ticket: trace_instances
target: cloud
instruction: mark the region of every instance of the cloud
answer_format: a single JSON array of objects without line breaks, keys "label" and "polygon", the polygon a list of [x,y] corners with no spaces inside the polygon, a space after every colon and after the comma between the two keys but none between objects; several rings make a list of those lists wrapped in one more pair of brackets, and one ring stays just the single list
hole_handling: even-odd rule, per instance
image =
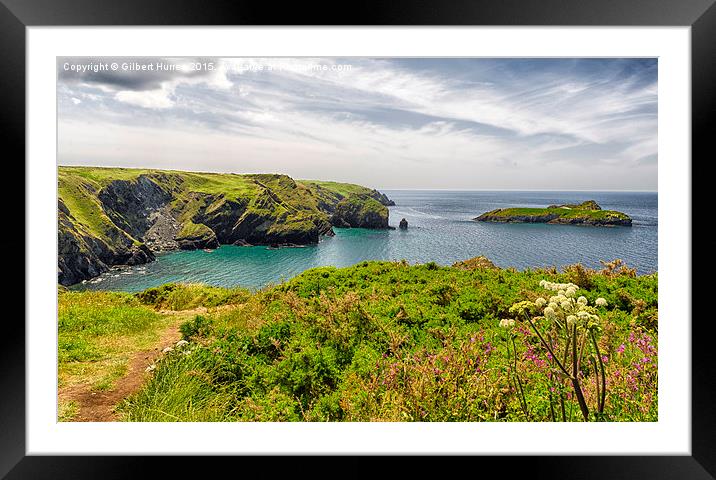
[{"label": "cloud", "polygon": [[[60,141],[60,162],[70,163],[92,158],[94,162],[153,162],[156,167],[164,161],[156,155],[170,159],[175,168],[202,169],[209,162],[214,170],[226,171],[282,171],[300,177],[315,177],[358,181],[392,187],[473,188],[615,188],[656,189],[657,117],[656,59],[362,59],[321,58],[265,59],[206,59],[200,62],[215,64],[214,70],[196,73],[164,72],[96,76],[82,72],[58,77],[59,120],[70,140]],[[102,149],[83,138],[77,125],[94,132],[110,147]],[[197,59],[150,59],[177,65],[192,65]],[[640,167],[627,178],[620,173],[629,165]],[[118,145],[129,138],[136,144],[130,149]],[[155,140],[163,138],[161,150]]]}]

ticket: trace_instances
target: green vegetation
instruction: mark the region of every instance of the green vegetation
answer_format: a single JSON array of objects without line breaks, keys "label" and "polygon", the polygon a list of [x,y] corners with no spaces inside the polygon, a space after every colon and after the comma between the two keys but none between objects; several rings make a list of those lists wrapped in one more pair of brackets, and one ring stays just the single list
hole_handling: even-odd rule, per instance
[{"label": "green vegetation", "polygon": [[[658,274],[639,276],[619,262],[612,262],[599,272],[576,266],[563,270],[499,270],[483,259],[444,268],[434,263],[410,266],[405,262],[364,262],[348,268],[323,267],[310,270],[287,282],[252,294],[242,290],[168,285],[134,295],[108,294],[104,301],[151,315],[150,307],[183,309],[201,304],[222,307],[189,318],[180,329],[188,344],[165,355],[143,389],[120,404],[119,411],[126,421],[527,421],[583,421],[583,410],[568,377],[561,377],[538,333],[556,343],[556,321],[540,316],[539,297],[548,296],[540,281],[573,283],[567,296],[584,296],[591,316],[589,328],[596,345],[576,342],[581,354],[577,377],[589,408],[588,420],[629,421],[657,421]],[[75,303],[96,302],[89,292],[70,297]],[[123,324],[122,315],[110,317]]]},{"label": "green vegetation", "polygon": [[342,183],[330,181],[306,180],[300,180],[300,183],[310,188],[311,187],[319,186],[327,190],[335,192],[345,197],[352,195],[362,195],[369,194],[370,190],[365,187],[359,185],[347,183]]},{"label": "green vegetation", "polygon": [[130,294],[114,292],[60,292],[58,299],[58,382],[60,387],[69,387],[82,384],[89,385],[95,390],[105,390],[110,388],[115,380],[125,374],[130,351],[149,347],[157,338],[157,333],[165,324],[161,316],[151,309],[144,306]]},{"label": "green vegetation", "polygon": [[497,209],[483,214],[474,219],[479,221],[500,222],[528,222],[551,223],[579,223],[599,225],[631,225],[631,217],[621,212],[610,210],[603,210],[592,200],[591,200],[578,204],[552,205],[545,208],[515,208]]},{"label": "green vegetation", "polygon": [[625,219],[629,218],[627,215],[620,212],[608,210],[588,210],[559,208],[512,208],[499,210],[493,214],[504,217],[515,216],[535,216],[549,214],[555,214],[562,218],[580,218],[585,217],[595,219],[608,219],[612,218]]},{"label": "green vegetation", "polygon": [[149,306],[155,309],[179,311],[193,309],[199,307],[211,308],[229,304],[243,303],[251,296],[250,292],[242,288],[228,288],[214,287],[198,284],[178,284],[170,283],[158,287],[150,288],[133,296],[143,305]]}]

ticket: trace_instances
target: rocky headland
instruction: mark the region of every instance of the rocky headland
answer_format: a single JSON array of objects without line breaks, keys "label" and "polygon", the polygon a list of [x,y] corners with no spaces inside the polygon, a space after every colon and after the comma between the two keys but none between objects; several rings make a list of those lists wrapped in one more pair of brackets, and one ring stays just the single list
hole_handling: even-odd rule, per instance
[{"label": "rocky headland", "polygon": [[241,175],[91,167],[60,167],[58,171],[58,282],[63,285],[70,285],[98,275],[116,265],[134,265],[154,261],[156,252],[183,249],[211,249],[223,244],[244,245],[296,246],[317,243],[322,236],[334,234],[333,227],[388,228],[388,206],[395,204],[381,192],[357,185],[333,182],[297,181],[285,175],[271,174]]}]

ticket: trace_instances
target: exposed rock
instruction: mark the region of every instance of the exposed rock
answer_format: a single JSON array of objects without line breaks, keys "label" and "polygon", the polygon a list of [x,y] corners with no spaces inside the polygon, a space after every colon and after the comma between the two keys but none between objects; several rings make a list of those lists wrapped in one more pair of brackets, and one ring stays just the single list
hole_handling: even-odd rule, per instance
[{"label": "exposed rock", "polygon": [[374,189],[373,191],[372,189],[371,197],[378,201],[383,205],[386,206],[395,206],[395,202],[387,197],[386,195]]},{"label": "exposed rock", "polygon": [[404,218],[402,218],[399,224],[399,228],[403,230],[407,230],[408,228],[408,223],[406,219]]},{"label": "exposed rock", "polygon": [[105,231],[103,238],[98,238],[86,232],[81,224],[77,224],[64,202],[60,201],[58,205],[58,282],[62,285],[70,285],[96,276],[109,270],[111,266],[122,264],[136,265],[155,260],[153,253],[145,246],[137,243],[123,231],[117,228],[110,228]]},{"label": "exposed rock", "polygon": [[168,251],[175,250],[179,248],[176,237],[183,226],[174,218],[168,205],[167,205],[153,212],[149,216],[149,220],[152,224],[143,237],[146,244],[149,248],[155,251]]},{"label": "exposed rock", "polygon": [[164,206],[172,197],[171,193],[165,190],[157,183],[145,175],[141,175],[135,180],[117,180],[113,181],[99,192],[98,197],[101,202],[105,213],[114,223],[118,227],[136,238],[142,238],[152,225],[151,214]]}]

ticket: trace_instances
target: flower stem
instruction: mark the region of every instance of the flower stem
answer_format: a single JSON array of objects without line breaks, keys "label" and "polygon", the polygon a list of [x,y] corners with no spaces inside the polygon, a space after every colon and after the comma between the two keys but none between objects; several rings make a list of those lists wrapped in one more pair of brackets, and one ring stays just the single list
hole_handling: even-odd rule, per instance
[{"label": "flower stem", "polygon": [[601,381],[602,385],[601,392],[601,396],[599,397],[598,410],[601,415],[604,410],[605,406],[606,392],[606,385],[605,370],[596,338],[593,332],[594,331],[590,331],[590,335],[594,346],[599,364],[601,373]]},{"label": "flower stem", "polygon": [[544,339],[533,323],[529,315],[525,314],[525,316],[533,329],[542,343],[548,351],[557,364],[564,374],[570,377],[569,373],[559,360],[549,345]]},{"label": "flower stem", "polygon": [[580,386],[578,378],[577,361],[578,363],[577,354],[577,326],[574,324],[573,331],[573,336],[574,338],[572,351],[573,359],[573,374],[571,379],[576,396],[583,416],[585,421],[589,421],[589,411]]}]

